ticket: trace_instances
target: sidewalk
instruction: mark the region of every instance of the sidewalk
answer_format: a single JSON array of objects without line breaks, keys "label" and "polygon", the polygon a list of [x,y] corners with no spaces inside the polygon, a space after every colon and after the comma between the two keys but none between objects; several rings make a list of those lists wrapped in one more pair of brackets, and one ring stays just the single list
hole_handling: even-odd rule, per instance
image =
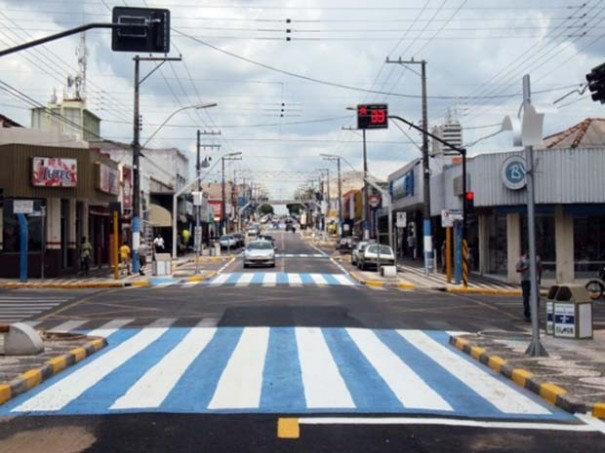
[{"label": "sidewalk", "polygon": [[[172,275],[164,276],[152,276],[152,266],[148,263],[143,269],[145,275],[135,274],[127,275],[120,273],[117,280],[114,276],[113,268],[107,267],[91,269],[88,276],[80,274],[70,275],[62,277],[41,279],[29,279],[24,282],[14,279],[0,279],[0,288],[8,289],[27,288],[41,288],[64,289],[140,287],[152,286],[158,282],[163,282],[167,279],[190,281],[198,281],[211,277],[214,273],[206,272],[196,275],[192,272],[176,277],[179,273],[179,268],[189,263],[196,262],[193,254],[176,257],[178,258],[172,261]],[[227,256],[200,256],[200,262],[215,262],[232,258]]]}]

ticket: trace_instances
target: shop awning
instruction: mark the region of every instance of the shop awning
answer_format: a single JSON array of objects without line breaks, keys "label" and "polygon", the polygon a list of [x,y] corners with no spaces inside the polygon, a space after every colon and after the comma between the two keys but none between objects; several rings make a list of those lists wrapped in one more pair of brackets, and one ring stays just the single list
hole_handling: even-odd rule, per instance
[{"label": "shop awning", "polygon": [[159,205],[155,204],[150,204],[149,213],[149,222],[155,227],[172,227],[172,216],[170,212],[165,208]]}]

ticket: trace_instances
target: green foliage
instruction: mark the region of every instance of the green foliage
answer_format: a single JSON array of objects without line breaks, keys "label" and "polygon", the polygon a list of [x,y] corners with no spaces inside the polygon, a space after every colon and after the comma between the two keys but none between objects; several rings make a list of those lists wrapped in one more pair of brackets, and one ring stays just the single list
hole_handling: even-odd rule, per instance
[{"label": "green foliage", "polygon": [[264,215],[268,214],[272,214],[274,213],[274,209],[271,205],[267,204],[262,204],[259,208],[258,210],[260,214]]}]

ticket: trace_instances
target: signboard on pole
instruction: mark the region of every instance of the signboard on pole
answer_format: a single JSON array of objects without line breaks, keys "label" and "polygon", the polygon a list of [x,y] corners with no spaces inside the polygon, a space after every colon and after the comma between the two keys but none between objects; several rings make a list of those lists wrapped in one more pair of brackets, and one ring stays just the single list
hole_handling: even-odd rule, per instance
[{"label": "signboard on pole", "polygon": [[396,221],[396,227],[399,228],[405,228],[407,225],[407,213],[405,212],[397,212]]},{"label": "signboard on pole", "polygon": [[445,209],[441,211],[441,215],[442,227],[445,228],[449,227],[453,227],[455,220],[462,221],[463,218],[462,210],[454,209]]}]

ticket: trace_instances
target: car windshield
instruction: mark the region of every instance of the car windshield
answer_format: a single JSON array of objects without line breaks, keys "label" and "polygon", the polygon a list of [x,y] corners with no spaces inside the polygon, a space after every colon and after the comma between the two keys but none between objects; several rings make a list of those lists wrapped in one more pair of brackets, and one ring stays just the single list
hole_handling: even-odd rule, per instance
[{"label": "car windshield", "polygon": [[390,247],[389,246],[381,245],[374,245],[369,247],[368,248],[368,252],[371,253],[390,255],[393,253]]},{"label": "car windshield", "polygon": [[248,247],[249,250],[262,250],[273,249],[273,247],[271,243],[266,241],[257,241],[249,244]]}]

